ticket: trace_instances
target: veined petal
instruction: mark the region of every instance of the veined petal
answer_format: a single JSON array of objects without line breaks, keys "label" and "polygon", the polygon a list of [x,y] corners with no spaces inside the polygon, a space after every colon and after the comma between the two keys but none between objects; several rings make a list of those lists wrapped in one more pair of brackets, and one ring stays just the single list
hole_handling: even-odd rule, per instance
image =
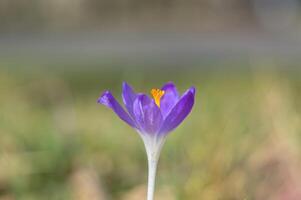
[{"label": "veined petal", "polygon": [[178,101],[179,99],[179,95],[176,86],[171,82],[169,82],[164,85],[161,90],[162,90],[165,92],[162,98],[161,99],[160,107],[163,118],[165,118],[175,105]]},{"label": "veined petal", "polygon": [[134,102],[137,96],[137,94],[133,91],[132,87],[125,82],[123,82],[122,91],[122,96],[123,102],[128,111],[130,115],[134,118],[133,107]]},{"label": "veined petal", "polygon": [[112,109],[118,116],[121,119],[134,128],[136,128],[135,122],[132,119],[128,114],[117,101],[114,97],[109,91],[106,91],[99,97],[98,102],[98,103],[102,104]]},{"label": "veined petal", "polygon": [[172,109],[169,113],[167,117],[165,119],[161,128],[159,132],[161,134],[165,134],[171,131],[177,127],[187,116],[190,112],[193,106],[194,102],[195,89],[196,88],[192,87],[191,88],[187,90],[178,102]]},{"label": "veined petal", "polygon": [[142,94],[138,95],[134,102],[133,109],[133,114],[134,112],[136,122],[138,127],[141,132],[149,134],[156,134],[159,130],[163,121],[163,118],[160,110],[153,100],[148,97],[147,95]]}]

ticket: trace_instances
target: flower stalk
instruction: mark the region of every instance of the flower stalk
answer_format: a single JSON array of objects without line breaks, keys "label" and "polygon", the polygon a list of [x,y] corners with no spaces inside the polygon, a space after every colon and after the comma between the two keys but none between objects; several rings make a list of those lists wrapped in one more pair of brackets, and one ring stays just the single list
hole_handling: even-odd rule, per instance
[{"label": "flower stalk", "polygon": [[148,159],[148,179],[147,196],[147,200],[153,200],[154,198],[155,182],[156,176],[156,172],[158,161],[158,159],[156,158],[151,157],[149,158]]},{"label": "flower stalk", "polygon": [[148,165],[148,179],[147,196],[147,200],[153,200],[154,198],[155,184],[157,167],[161,151],[162,148],[165,142],[165,137],[159,137],[161,138],[153,137],[148,137],[150,136],[145,134],[141,134],[145,147],[147,155]]}]

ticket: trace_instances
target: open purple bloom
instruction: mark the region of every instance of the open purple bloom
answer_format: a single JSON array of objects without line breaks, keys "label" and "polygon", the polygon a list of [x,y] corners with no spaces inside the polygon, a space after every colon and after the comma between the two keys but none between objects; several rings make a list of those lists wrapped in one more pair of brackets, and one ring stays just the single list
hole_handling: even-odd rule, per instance
[{"label": "open purple bloom", "polygon": [[126,112],[109,91],[105,91],[98,100],[98,102],[110,108],[125,122],[142,134],[147,134],[153,136],[164,136],[177,127],[187,116],[190,112],[194,103],[195,90],[194,86],[189,89],[181,96],[179,95],[175,85],[170,82],[165,84],[161,89],[153,89],[151,93],[153,98],[141,93],[135,93],[131,87],[127,83],[123,83],[122,99],[127,111]]},{"label": "open purple bloom", "polygon": [[166,135],[177,127],[189,114],[194,104],[195,92],[195,88],[193,87],[189,88],[182,96],[179,95],[175,85],[171,82],[167,83],[160,89],[152,89],[151,94],[153,98],[151,98],[145,94],[137,93],[126,83],[124,81],[123,86],[122,97],[126,110],[121,106],[109,91],[105,91],[98,99],[98,103],[102,104],[112,109],[119,117],[121,119],[138,131],[143,140],[146,149],[148,160],[149,171],[147,200],[153,200],[155,181],[155,177],[157,165],[161,149],[165,141]]}]

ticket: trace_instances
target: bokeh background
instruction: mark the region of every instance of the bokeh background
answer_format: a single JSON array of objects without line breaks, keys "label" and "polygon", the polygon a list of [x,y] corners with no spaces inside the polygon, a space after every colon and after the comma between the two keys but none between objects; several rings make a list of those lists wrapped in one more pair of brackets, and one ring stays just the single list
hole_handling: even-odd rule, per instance
[{"label": "bokeh background", "polygon": [[0,200],[144,200],[147,175],[147,163],[143,144],[136,132],[120,120],[109,109],[95,103],[102,90],[110,89],[121,102],[121,83],[126,80],[136,91],[148,93],[151,88],[158,87],[168,81],[173,81],[182,92],[193,84],[197,89],[196,102],[193,111],[181,126],[170,134],[162,152],[158,170],[156,200],[301,200],[301,69],[300,65],[301,47],[301,0],[185,0],[0,0]]}]

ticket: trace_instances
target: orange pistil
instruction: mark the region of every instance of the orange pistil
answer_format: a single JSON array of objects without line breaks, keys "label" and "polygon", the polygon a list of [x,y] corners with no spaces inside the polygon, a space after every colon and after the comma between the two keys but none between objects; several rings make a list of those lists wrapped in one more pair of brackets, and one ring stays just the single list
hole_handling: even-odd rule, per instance
[{"label": "orange pistil", "polygon": [[165,92],[165,91],[158,89],[152,89],[151,92],[151,94],[153,98],[154,99],[157,106],[160,107],[160,103],[161,99]]}]

